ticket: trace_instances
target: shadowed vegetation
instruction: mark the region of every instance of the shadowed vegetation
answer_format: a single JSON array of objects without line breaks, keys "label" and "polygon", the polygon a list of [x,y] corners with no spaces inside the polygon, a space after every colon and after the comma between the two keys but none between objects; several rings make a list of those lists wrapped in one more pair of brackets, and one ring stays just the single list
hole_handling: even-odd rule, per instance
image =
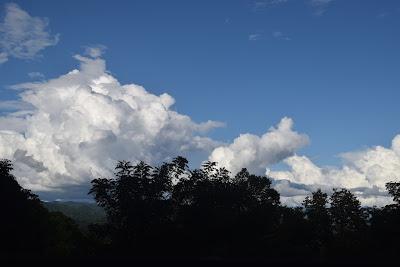
[{"label": "shadowed vegetation", "polygon": [[[306,197],[301,207],[290,208],[281,205],[279,193],[271,187],[271,178],[250,174],[245,168],[235,175],[211,162],[204,163],[200,169],[190,170],[186,158],[178,157],[155,168],[143,162],[135,164],[125,161],[118,162],[114,177],[94,179],[89,193],[93,196],[101,212],[105,212],[105,219],[101,220],[94,215],[89,225],[90,213],[80,214],[80,210],[63,207],[65,214],[74,217],[75,221],[60,212],[48,211],[37,197],[28,190],[22,188],[11,173],[12,167],[10,160],[1,160],[0,195],[5,215],[1,222],[1,257],[22,257],[112,258],[147,259],[153,258],[168,259],[220,259],[241,260],[246,259],[282,262],[293,261],[313,262],[317,261],[334,262],[338,261],[371,262],[395,259],[399,249],[400,231],[400,182],[387,183],[388,193],[394,198],[394,204],[380,208],[362,207],[359,200],[348,189],[334,189],[331,197],[319,189]],[[76,222],[85,222],[85,227],[79,228]],[[56,210],[52,205],[46,204],[50,210]]]}]

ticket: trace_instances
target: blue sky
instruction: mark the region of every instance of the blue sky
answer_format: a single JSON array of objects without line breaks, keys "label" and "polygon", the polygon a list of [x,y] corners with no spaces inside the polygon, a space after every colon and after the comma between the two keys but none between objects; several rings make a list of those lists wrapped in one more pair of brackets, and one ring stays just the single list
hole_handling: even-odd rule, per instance
[{"label": "blue sky", "polygon": [[[151,94],[159,95],[165,92],[174,97],[176,102],[172,109],[189,116],[196,122],[214,120],[226,123],[225,127],[212,130],[209,134],[211,138],[228,143],[242,133],[261,135],[287,115],[294,120],[296,131],[307,134],[312,142],[299,151],[320,165],[340,165],[339,153],[363,149],[377,145],[388,147],[399,132],[400,96],[400,1],[388,0],[327,0],[213,1],[36,1],[13,1],[33,17],[48,17],[48,28],[52,35],[59,34],[58,42],[40,51],[31,60],[12,57],[0,66],[0,100],[18,99],[18,92],[7,89],[11,85],[31,81],[28,73],[39,72],[47,79],[57,77],[75,68],[77,64],[72,55],[83,53],[84,47],[101,44],[108,48],[103,56],[107,63],[107,70],[122,83],[134,83],[144,86]],[[0,1],[0,15],[4,16],[4,6],[11,1]]]}]

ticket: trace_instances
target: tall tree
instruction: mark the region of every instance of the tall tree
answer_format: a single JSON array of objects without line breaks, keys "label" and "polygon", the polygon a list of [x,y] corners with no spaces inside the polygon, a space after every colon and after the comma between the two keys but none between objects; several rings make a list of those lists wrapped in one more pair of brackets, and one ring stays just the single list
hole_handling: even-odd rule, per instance
[{"label": "tall tree", "polygon": [[332,236],[331,217],[329,211],[327,207],[328,203],[328,195],[322,192],[320,188],[317,191],[313,192],[311,196],[306,197],[303,203],[304,209],[304,213],[306,217],[310,224],[312,231],[311,245],[322,253],[325,248],[325,245],[331,240]]},{"label": "tall tree", "polygon": [[354,194],[353,194],[348,190],[343,188],[341,189],[334,189],[332,194],[330,198],[330,212],[332,216],[333,228],[335,235],[343,235],[349,233],[353,233],[363,229],[366,225],[366,215],[361,207],[361,204]]},{"label": "tall tree", "polygon": [[360,256],[364,252],[366,244],[366,236],[365,234],[367,230],[367,214],[361,206],[360,202],[355,195],[346,189],[334,189],[330,199],[330,211],[332,218],[332,223],[334,239],[331,243],[330,250],[331,255],[337,256],[340,255],[350,257]]}]

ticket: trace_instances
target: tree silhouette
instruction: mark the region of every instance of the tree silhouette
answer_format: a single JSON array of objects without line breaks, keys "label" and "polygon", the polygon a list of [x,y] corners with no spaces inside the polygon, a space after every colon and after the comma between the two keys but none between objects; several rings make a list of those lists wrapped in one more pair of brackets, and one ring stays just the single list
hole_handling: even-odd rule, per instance
[{"label": "tree silhouette", "polygon": [[5,159],[0,161],[0,199],[2,214],[0,222],[0,259],[6,258],[19,259],[28,258],[77,256],[83,249],[84,239],[77,227],[72,221],[62,214],[49,212],[42,205],[38,197],[29,190],[22,188],[18,183],[15,176],[11,173],[13,169],[11,161]]},{"label": "tree silhouette", "polygon": [[41,207],[40,202],[37,196],[33,194],[28,190],[23,189],[18,183],[16,179],[11,173],[13,168],[10,160],[0,160],[0,203],[2,203],[2,212],[5,216],[1,221],[0,233],[1,239],[1,252],[11,255],[17,253],[25,255],[42,252],[38,250],[45,246],[45,241],[41,234],[45,231],[45,223],[43,219],[47,210]]},{"label": "tree silhouette", "polygon": [[367,229],[366,218],[367,220],[367,215],[361,205],[360,201],[347,189],[334,189],[330,199],[330,214],[331,214],[334,239],[331,249],[333,254],[340,254],[346,256],[354,256],[358,253],[362,253],[365,243],[365,235],[363,235]]},{"label": "tree silhouette", "polygon": [[[188,161],[182,157],[177,157],[169,163],[165,163],[158,167],[153,167],[141,162],[134,165],[124,161],[118,162],[114,178],[109,179],[101,178],[92,181],[92,187],[89,193],[93,195],[99,205],[106,209],[108,220],[108,234],[117,250],[135,251],[139,255],[144,255],[150,251],[143,251],[143,244],[148,244],[152,246],[152,253],[165,255],[170,250],[164,246],[158,247],[156,240],[162,238],[169,239],[173,232],[174,249],[178,249],[188,255],[231,255],[235,253],[245,253],[246,249],[240,250],[243,245],[241,241],[247,241],[251,236],[265,243],[264,237],[273,227],[277,227],[278,221],[277,208],[279,204],[279,194],[272,188],[270,179],[262,176],[251,175],[244,169],[237,175],[238,179],[230,177],[230,173],[224,168],[217,168],[217,164],[213,162],[205,162],[199,170],[188,170]],[[247,235],[241,235],[238,231],[239,227],[245,227],[239,231]],[[256,224],[249,226],[256,220]]]},{"label": "tree silhouette", "polygon": [[328,207],[328,195],[322,192],[320,188],[317,191],[313,192],[311,196],[306,197],[303,203],[304,209],[305,207],[304,213],[306,217],[309,222],[310,226],[313,230],[312,232],[311,245],[313,248],[318,250],[321,255],[325,252],[326,248],[326,244],[332,239],[332,222]]},{"label": "tree silhouette", "polygon": [[370,252],[375,258],[394,259],[398,257],[398,252],[400,248],[399,242],[400,238],[400,227],[399,229],[400,221],[400,182],[391,182],[386,184],[387,191],[393,198],[396,204],[389,204],[382,208],[373,208],[371,211],[370,230],[367,234],[371,240],[370,244],[371,248]]},{"label": "tree silhouette", "polygon": [[330,203],[331,205],[330,210],[332,217],[333,226],[333,230],[336,235],[344,235],[344,234],[356,232],[366,226],[365,225],[366,216],[361,207],[360,201],[348,190],[343,188],[344,189],[335,189],[330,199]]}]

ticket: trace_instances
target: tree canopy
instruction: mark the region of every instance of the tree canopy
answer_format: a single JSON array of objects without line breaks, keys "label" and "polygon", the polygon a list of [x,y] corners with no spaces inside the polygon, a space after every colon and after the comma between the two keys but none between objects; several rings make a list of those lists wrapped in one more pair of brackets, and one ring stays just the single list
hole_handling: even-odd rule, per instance
[{"label": "tree canopy", "polygon": [[343,188],[334,188],[331,196],[319,189],[305,197],[301,207],[289,207],[281,205],[279,193],[272,187],[272,178],[252,174],[245,168],[234,174],[212,162],[206,162],[198,169],[190,169],[186,158],[178,157],[157,167],[141,162],[120,161],[116,164],[114,176],[94,179],[89,193],[106,214],[106,221],[94,222],[82,233],[74,221],[61,213],[48,211],[36,195],[20,186],[12,173],[13,167],[9,160],[0,160],[0,198],[4,215],[0,227],[0,256],[14,258],[24,257],[113,258],[123,258],[202,259],[210,257],[224,259],[260,259],[272,261],[336,261],[370,262],[396,258],[399,247],[400,230],[400,182],[387,183],[388,192],[393,198],[394,204],[380,208],[372,207],[362,207],[360,202],[350,190]]}]

